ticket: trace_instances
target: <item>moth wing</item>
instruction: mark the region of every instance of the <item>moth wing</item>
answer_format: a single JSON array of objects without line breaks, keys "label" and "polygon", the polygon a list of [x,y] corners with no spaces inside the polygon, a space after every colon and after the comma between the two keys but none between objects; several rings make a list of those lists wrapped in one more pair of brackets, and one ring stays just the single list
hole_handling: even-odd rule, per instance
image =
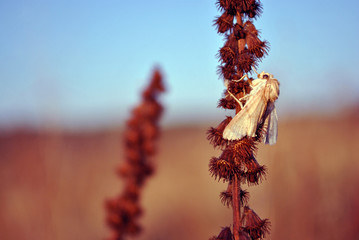
[{"label": "moth wing", "polygon": [[268,102],[267,107],[267,109],[265,115],[266,120],[265,120],[263,136],[263,141],[265,144],[269,144],[272,145],[276,143],[278,134],[278,119],[276,109],[274,103],[275,102]]},{"label": "moth wing", "polygon": [[226,127],[223,132],[223,137],[224,139],[233,140],[241,139],[247,135],[248,129],[252,126],[249,126],[250,122],[248,115],[244,114],[244,107],[230,122]]},{"label": "moth wing", "polygon": [[230,122],[226,127],[223,132],[223,138],[230,140],[237,140],[242,138],[246,136],[254,137],[257,129],[258,124],[261,120],[265,111],[267,103],[264,100],[264,86],[260,89],[256,89],[255,94],[251,96],[247,102],[242,110],[238,113],[236,115]]}]

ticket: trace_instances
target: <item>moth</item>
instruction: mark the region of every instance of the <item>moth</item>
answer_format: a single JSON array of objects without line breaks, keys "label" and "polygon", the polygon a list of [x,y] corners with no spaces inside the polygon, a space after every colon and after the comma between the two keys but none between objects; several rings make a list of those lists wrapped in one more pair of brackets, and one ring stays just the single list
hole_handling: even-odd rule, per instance
[{"label": "moth", "polygon": [[[247,136],[250,137],[256,137],[256,132],[259,125],[263,124],[262,137],[263,143],[272,145],[276,143],[278,134],[278,119],[274,103],[278,99],[279,93],[279,84],[278,80],[274,78],[272,74],[266,73],[264,71],[258,75],[258,79],[253,80],[250,84],[252,90],[243,97],[238,99],[229,91],[228,92],[236,101],[241,107],[241,109],[233,118],[225,128],[223,132],[223,138],[229,140],[239,140]],[[243,80],[248,75],[244,75],[239,81]],[[244,107],[241,101],[246,100]],[[228,83],[226,84],[228,89]]]}]

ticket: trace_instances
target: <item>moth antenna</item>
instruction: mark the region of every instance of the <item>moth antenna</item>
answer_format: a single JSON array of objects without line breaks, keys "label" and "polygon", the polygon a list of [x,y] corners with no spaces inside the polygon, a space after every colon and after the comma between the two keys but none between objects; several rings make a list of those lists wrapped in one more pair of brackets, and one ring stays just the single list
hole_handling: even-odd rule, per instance
[{"label": "moth antenna", "polygon": [[255,68],[252,66],[252,68],[254,71],[258,76],[259,78],[259,75]]}]

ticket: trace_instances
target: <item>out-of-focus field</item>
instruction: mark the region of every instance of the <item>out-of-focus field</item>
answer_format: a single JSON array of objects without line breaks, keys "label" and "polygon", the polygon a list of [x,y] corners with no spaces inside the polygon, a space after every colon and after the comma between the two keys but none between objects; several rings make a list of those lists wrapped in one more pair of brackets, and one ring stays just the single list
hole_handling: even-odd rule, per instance
[{"label": "out-of-focus field", "polygon": [[[123,151],[121,129],[115,129],[87,132],[66,132],[59,130],[32,131],[27,129],[20,129],[0,132],[0,240],[53,240],[104,239],[110,232],[104,222],[105,214],[103,203],[106,198],[110,198],[121,192],[121,183],[115,174],[115,168],[123,160]],[[247,187],[251,195],[250,206],[263,218],[269,218],[272,223],[272,231],[268,239],[317,239],[359,239],[359,119],[357,114],[333,118],[301,118],[282,120],[280,124],[278,144],[271,146],[260,145],[257,160],[268,167],[267,179],[259,186]],[[145,240],[161,240],[206,239],[219,233],[222,227],[231,225],[231,209],[222,205],[218,195],[227,185],[214,180],[208,173],[208,162],[211,157],[219,155],[219,151],[213,149],[206,139],[206,130],[209,125],[198,126],[190,126],[165,129],[158,144],[159,151],[156,160],[156,174],[147,182],[142,201],[145,211],[141,220],[145,231],[136,239]]]}]

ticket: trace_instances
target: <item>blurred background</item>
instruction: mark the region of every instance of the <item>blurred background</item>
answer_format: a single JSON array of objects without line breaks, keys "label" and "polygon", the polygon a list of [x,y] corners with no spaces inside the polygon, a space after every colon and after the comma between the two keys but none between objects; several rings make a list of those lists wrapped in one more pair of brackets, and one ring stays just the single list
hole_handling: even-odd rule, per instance
[{"label": "blurred background", "polygon": [[[0,239],[102,239],[110,235],[105,223],[104,200],[121,192],[121,182],[115,174],[115,168],[123,159],[122,132],[131,110],[140,100],[140,92],[147,82],[154,67],[159,66],[163,71],[168,92],[161,98],[166,110],[162,120],[163,132],[158,144],[157,173],[148,182],[142,199],[145,211],[142,221],[145,230],[138,239],[206,239],[219,233],[221,228],[231,224],[231,210],[221,205],[219,194],[227,185],[210,178],[208,171],[208,160],[220,154],[206,141],[206,130],[233,113],[215,108],[225,86],[216,73],[218,64],[216,55],[224,40],[212,25],[214,17],[220,15],[213,1],[94,1],[0,1],[0,203]],[[269,218],[272,223],[271,239],[359,239],[359,193],[357,189],[359,164],[358,158],[359,130],[359,82],[355,72],[359,66],[357,40],[359,36],[358,1],[263,1],[263,14],[254,23],[271,47],[269,53],[259,65],[258,70],[272,73],[281,83],[281,95],[276,104],[280,120],[278,144],[272,146],[259,146],[258,161],[268,167],[268,178],[259,186],[247,188],[251,194],[250,205],[262,218]]]}]

